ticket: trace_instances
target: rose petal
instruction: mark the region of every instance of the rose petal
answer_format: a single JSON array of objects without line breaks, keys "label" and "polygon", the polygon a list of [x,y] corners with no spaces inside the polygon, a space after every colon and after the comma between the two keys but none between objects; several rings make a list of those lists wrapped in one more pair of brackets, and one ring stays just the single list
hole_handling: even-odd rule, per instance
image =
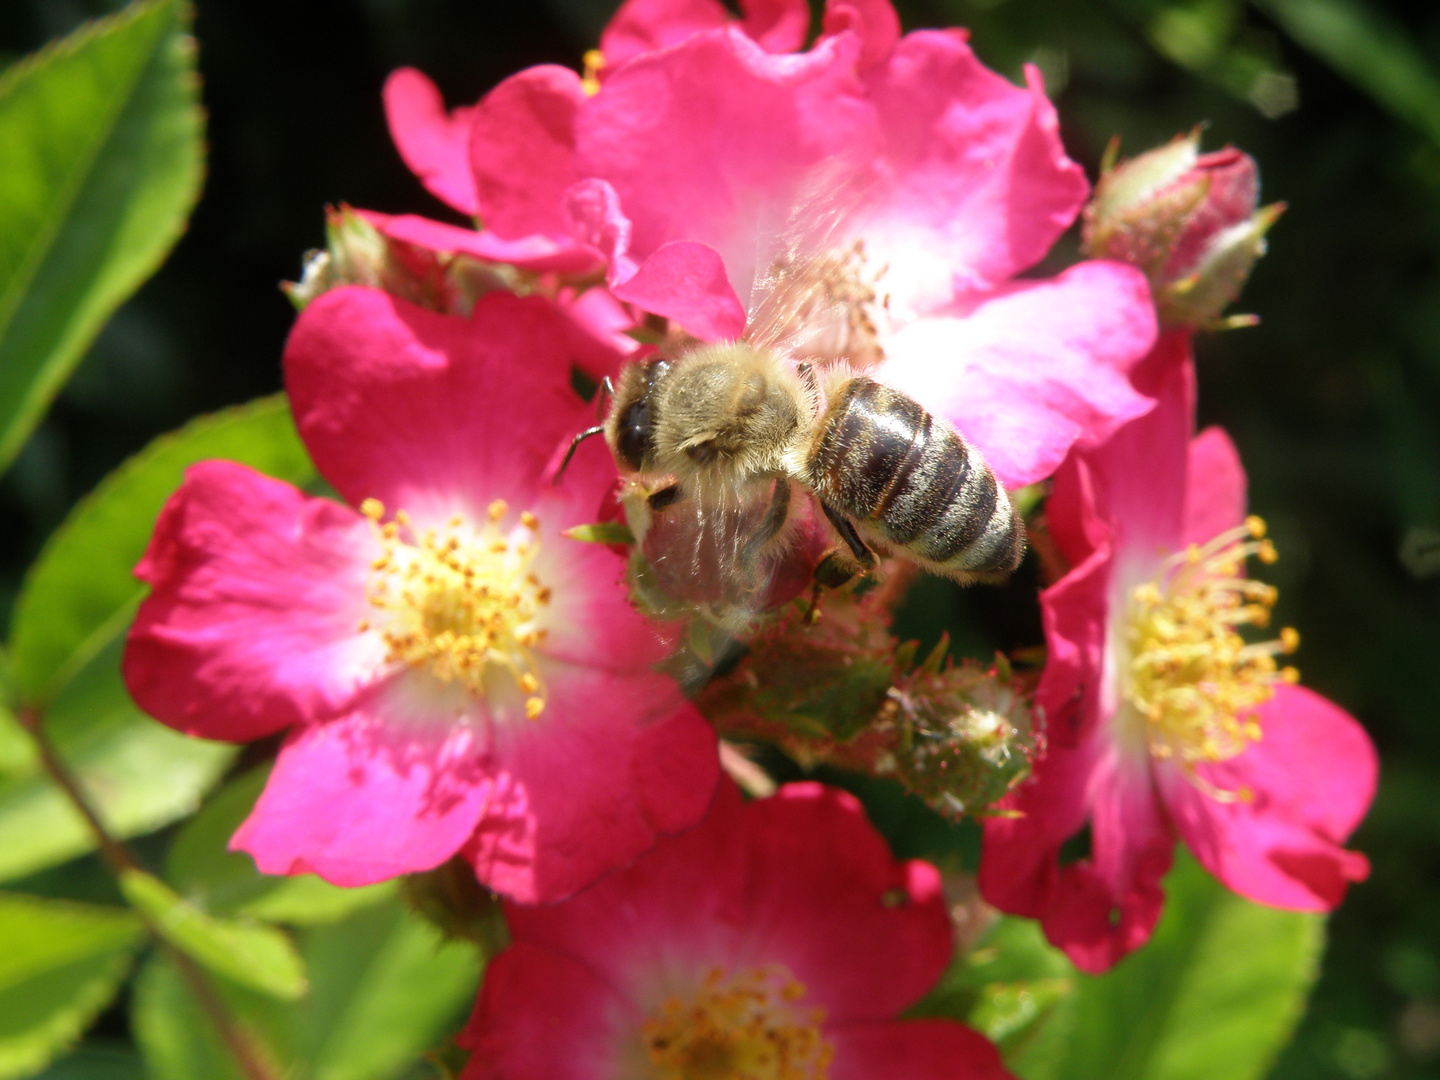
[{"label": "rose petal", "polygon": [[387,78],[382,94],[387,123],[393,140],[404,162],[420,179],[427,190],[460,212],[473,217],[478,211],[476,189],[470,166],[468,147],[473,107],[461,107],[447,113],[439,90],[424,74],[413,68],[399,68]]},{"label": "rose petal", "polygon": [[822,37],[830,37],[848,31],[859,37],[863,44],[858,64],[863,71],[888,58],[900,38],[901,26],[899,18],[889,0],[827,0],[823,18]]},{"label": "rose petal", "polygon": [[579,177],[574,164],[574,127],[576,111],[587,98],[580,77],[572,70],[552,65],[543,65],[527,69],[505,80],[481,100],[473,115],[469,148],[480,211],[487,227],[502,237],[517,239],[536,233],[562,242],[569,235],[562,210],[561,196]]},{"label": "rose petal", "polygon": [[357,212],[387,237],[441,253],[461,253],[488,262],[507,264],[539,273],[582,274],[598,269],[601,260],[595,250],[567,238],[559,240],[533,233],[516,239],[505,239],[491,231],[461,228],[414,215],[388,215],[363,210]]},{"label": "rose petal", "polygon": [[717,252],[699,243],[677,241],[662,245],[640,265],[636,273],[624,282],[612,285],[612,290],[617,297],[646,311],[672,319],[691,335],[705,341],[738,339],[745,330],[746,314],[726,275],[726,268]]},{"label": "rose petal", "polygon": [[950,421],[980,452],[1007,488],[1035,482],[1054,472],[1072,445],[1093,446],[1109,437],[1121,424],[1149,410],[1152,401],[1134,390],[1125,374],[1146,355],[1155,337],[1154,313],[1143,277],[1128,266],[1089,261],[1047,281],[1015,283],[948,313],[920,319],[886,340],[886,359],[874,377],[910,395],[932,412]]},{"label": "rose petal", "polygon": [[633,1032],[637,1041],[643,1018],[596,973],[569,956],[525,942],[516,942],[502,951],[486,966],[485,979],[473,1014],[457,1042],[472,1053],[460,1080],[613,1080],[617,1075],[617,1030]]},{"label": "rose petal", "polygon": [[1365,815],[1374,795],[1378,770],[1375,748],[1359,724],[1339,707],[1301,686],[1282,686],[1258,714],[1263,737],[1232,761],[1199,767],[1198,773],[1213,790],[1250,793],[1250,798],[1219,799],[1195,786],[1176,768],[1160,772],[1164,801],[1179,832],[1201,863],[1230,889],[1257,902],[1294,910],[1329,911],[1339,904],[1349,882],[1363,880],[1369,873],[1364,856],[1340,847]]},{"label": "rose petal", "polygon": [[[437,717],[433,697],[414,689],[421,676],[409,674],[378,688],[348,716],[296,729],[289,735],[256,807],[231,840],[231,849],[250,852],[262,873],[283,874],[315,873],[338,886],[359,886],[439,866],[463,846],[494,797],[497,786],[485,764],[484,719],[472,713],[464,722],[452,716]],[[445,695],[459,709],[470,702],[458,688]]]},{"label": "rose petal", "polygon": [[[558,447],[586,425],[587,408],[569,386],[571,351],[565,318],[546,300],[497,292],[480,297],[469,320],[432,313],[373,289],[346,287],[326,293],[306,307],[292,330],[285,351],[286,382],[297,424],[321,474],[353,505],[368,496],[439,522],[456,512],[478,521],[491,500],[501,498],[520,510],[530,505],[542,471]],[[516,424],[517,409],[525,415],[524,424]]]},{"label": "rose petal", "polygon": [[903,307],[924,310],[934,304],[910,299],[928,292],[925,281],[976,289],[991,288],[1036,263],[1075,218],[1089,190],[1082,169],[1065,155],[1053,106],[1046,99],[1038,72],[1027,67],[1027,87],[1022,90],[978,62],[961,34],[921,30],[901,38],[885,61],[862,76],[880,128],[885,134],[884,175],[891,178],[868,208],[865,234],[869,254],[898,277],[885,283]]},{"label": "rose petal", "polygon": [[483,884],[523,903],[542,903],[565,898],[652,847],[658,832],[688,827],[703,817],[719,773],[714,732],[691,706],[679,704],[676,684],[650,672],[618,673],[542,663],[547,708],[537,721],[497,728],[496,793],[465,852]]},{"label": "rose petal", "polygon": [[124,677],[132,695],[144,710],[178,730],[206,737],[247,742],[288,726],[337,715],[381,660],[374,645],[356,630],[369,611],[364,584],[375,551],[367,523],[351,510],[328,500],[308,497],[288,485],[230,461],[210,461],[191,466],[181,487],[167,502],[136,574],[153,587],[131,626],[124,659]]},{"label": "rose petal", "polygon": [[1203,544],[1223,532],[1241,524],[1245,520],[1247,479],[1236,448],[1224,429],[1212,427],[1204,430],[1190,442],[1185,487],[1185,500],[1181,540],[1183,544]]},{"label": "rose petal", "polygon": [[1014,1080],[1004,1067],[997,1049],[987,1038],[957,1022],[928,1019],[833,1026],[827,1025],[824,1036],[836,1047],[828,1075],[831,1080],[872,1080],[877,1077],[902,1077],[906,1080]]}]

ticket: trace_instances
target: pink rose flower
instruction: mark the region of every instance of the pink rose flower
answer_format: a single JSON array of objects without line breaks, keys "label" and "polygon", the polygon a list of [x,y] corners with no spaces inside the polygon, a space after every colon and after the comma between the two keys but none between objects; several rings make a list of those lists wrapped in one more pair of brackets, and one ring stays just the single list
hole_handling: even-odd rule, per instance
[{"label": "pink rose flower", "polygon": [[1013,276],[1035,264],[1078,213],[1089,187],[1059,142],[1054,114],[1032,70],[1028,87],[1018,88],[980,65],[959,32],[919,32],[901,37],[887,3],[834,3],[812,51],[776,54],[737,25],[652,37],[667,47],[632,53],[595,87],[567,68],[544,66],[518,73],[486,96],[471,115],[469,150],[479,212],[489,230],[507,241],[579,239],[604,255],[610,292],[637,309],[665,316],[699,339],[777,338],[798,354],[841,357],[941,414],[977,445],[1003,483],[1014,487],[1049,475],[1073,444],[1093,445],[1150,406],[1126,378],[1154,341],[1154,313],[1142,274],[1120,264],[1087,261],[1050,280],[1016,282]]},{"label": "pink rose flower", "polygon": [[[1269,642],[1245,643],[1236,632],[1238,625],[1265,626],[1276,596],[1272,587],[1243,575],[1247,555],[1271,562],[1276,556],[1259,519],[1245,517],[1245,477],[1230,439],[1214,427],[1192,439],[1194,379],[1187,332],[1167,333],[1136,379],[1159,400],[1153,413],[1126,425],[1100,449],[1072,456],[1057,475],[1048,510],[1052,533],[1074,568],[1041,596],[1049,659],[1036,695],[1046,715],[1048,747],[1026,782],[1003,804],[1019,816],[987,820],[979,881],[986,900],[1003,910],[1041,920],[1046,936],[1084,970],[1100,973],[1149,938],[1163,906],[1162,884],[1177,836],[1226,887],[1258,903],[1300,911],[1330,911],[1369,870],[1364,856],[1341,847],[1371,804],[1378,772],[1375,750],[1359,724],[1339,707],[1294,683],[1294,669],[1278,667],[1276,657],[1293,651],[1299,638],[1287,628]],[[1060,847],[1089,823],[1089,857],[1061,867]]]},{"label": "pink rose flower", "polygon": [[651,853],[563,904],[531,908],[505,905],[513,942],[489,964],[476,1009],[460,1042],[474,1051],[462,1080],[619,1080],[632,1077],[759,1076],[804,1080],[868,1080],[886,1075],[916,1080],[1005,1080],[997,1050],[979,1034],[951,1020],[896,1020],[935,983],[952,956],[952,933],[936,869],[925,862],[896,862],[850,795],[812,783],[787,785],[774,797],[743,805],[735,786],[724,782],[706,819],[691,832],[659,842]]},{"label": "pink rose flower", "polygon": [[123,666],[128,687],[143,708],[175,729],[210,738],[246,741],[286,732],[274,769],[256,808],[231,841],[268,873],[313,873],[348,887],[430,868],[461,852],[487,887],[525,902],[563,897],[649,848],[656,835],[694,825],[706,809],[718,772],[714,734],[671,682],[650,670],[668,649],[655,628],[631,608],[621,581],[623,561],[602,546],[568,540],[562,530],[591,520],[614,474],[600,447],[578,455],[558,487],[546,471],[588,412],[569,387],[570,356],[564,319],[545,301],[498,292],[480,298],[469,321],[429,312],[371,289],[346,286],[314,299],[295,324],[285,354],[287,385],[299,429],[320,473],[349,505],[305,494],[230,461],[197,464],[167,505],[137,574],[152,587],[131,631]]}]

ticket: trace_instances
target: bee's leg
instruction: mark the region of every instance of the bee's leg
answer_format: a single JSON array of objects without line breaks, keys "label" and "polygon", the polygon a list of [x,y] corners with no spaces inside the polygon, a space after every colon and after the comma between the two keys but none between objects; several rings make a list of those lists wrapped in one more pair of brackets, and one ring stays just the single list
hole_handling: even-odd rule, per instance
[{"label": "bee's leg", "polygon": [[597,411],[597,419],[603,419],[604,409],[606,401],[614,398],[614,386],[611,376],[605,375],[600,383],[596,397]]},{"label": "bee's leg", "polygon": [[835,551],[829,551],[821,558],[814,571],[810,605],[803,618],[807,625],[814,625],[820,619],[819,602],[822,589],[837,589],[845,585],[857,575],[854,568]]},{"label": "bee's leg", "polygon": [[873,553],[859,536],[853,524],[840,513],[821,500],[820,504],[826,516],[841,538],[849,548],[857,562],[865,569],[871,568],[876,561]]},{"label": "bee's leg", "polygon": [[603,432],[603,425],[597,425],[581,432],[574,437],[561,464],[552,478],[552,483],[558,485],[563,474],[581,443],[587,439]]},{"label": "bee's leg", "polygon": [[682,492],[678,484],[671,484],[666,487],[658,490],[649,495],[647,499],[647,505],[651,511],[660,511],[670,506],[681,498]]},{"label": "bee's leg", "polygon": [[782,531],[787,520],[791,497],[790,483],[787,479],[777,478],[771,504],[755,535],[748,540],[745,546],[745,553],[748,558],[761,550]]}]

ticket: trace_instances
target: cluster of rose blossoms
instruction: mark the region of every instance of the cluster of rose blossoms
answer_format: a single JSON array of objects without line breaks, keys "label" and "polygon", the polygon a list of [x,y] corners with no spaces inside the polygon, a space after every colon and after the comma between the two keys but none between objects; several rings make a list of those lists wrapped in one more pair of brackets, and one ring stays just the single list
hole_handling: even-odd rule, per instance
[{"label": "cluster of rose blossoms", "polygon": [[[1054,477],[1037,543],[1055,580],[1041,595],[1048,658],[1032,698],[1039,734],[1026,776],[986,819],[979,885],[990,905],[1031,918],[1085,971],[1100,972],[1143,943],[1156,923],[1177,835],[1225,886],[1262,904],[1328,911],[1368,864],[1342,847],[1374,794],[1375,753],[1357,723],[1278,665],[1297,635],[1249,643],[1236,628],[1266,624],[1275,590],[1245,574],[1246,558],[1274,559],[1262,522],[1245,516],[1245,476],[1223,431],[1195,432],[1191,339],[1237,293],[1274,211],[1258,212],[1254,163],[1234,150],[1200,156],[1191,137],[1107,172],[1086,214],[1087,260],[1050,279],[1020,278],[1078,216],[1090,193],[1033,70],[1021,89],[979,65],[960,31],[901,32],[887,0],[831,0],[812,45],[805,0],[749,0],[737,22],[714,0],[627,0],[579,74],[547,65],[513,75],[472,107],[450,110],[419,72],[396,71],[384,95],[399,152],[428,189],[476,226],[344,210],[332,216],[332,244],[292,292],[302,307],[283,360],[297,430],[338,500],[311,496],[232,462],[198,464],[164,509],[138,575],[152,587],[129,636],[124,675],[138,703],[161,721],[193,735],[243,742],[284,733],[265,791],[232,842],[268,874],[314,873],[345,887],[431,870],[458,856],[503,903],[512,943],[493,959],[463,1043],[474,1050],[465,1077],[1006,1077],[995,1048],[958,1022],[899,1019],[951,962],[952,929],[935,867],[895,860],[851,796],[808,782],[748,802],[722,773],[714,728],[659,666],[685,634],[636,610],[616,546],[575,538],[614,505],[617,471],[600,439],[584,444],[557,481],[566,446],[594,417],[574,375],[597,381],[661,342],[731,340],[744,334],[756,283],[799,242],[847,267],[868,354],[837,353],[954,424],[1010,489]],[[854,195],[797,240],[820,186]],[[1089,827],[1089,855],[1062,865],[1061,846]]]}]

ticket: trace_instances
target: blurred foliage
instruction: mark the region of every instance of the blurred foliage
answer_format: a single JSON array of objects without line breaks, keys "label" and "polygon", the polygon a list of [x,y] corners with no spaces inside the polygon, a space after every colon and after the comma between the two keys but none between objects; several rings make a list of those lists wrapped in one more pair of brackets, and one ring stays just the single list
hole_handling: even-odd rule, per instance
[{"label": "blurred foliage", "polygon": [[[1295,1040],[1270,1073],[1272,1080],[1410,1080],[1440,1074],[1440,818],[1432,807],[1440,782],[1440,576],[1432,571],[1440,492],[1440,9],[1383,0],[901,0],[906,27],[966,24],[982,60],[1012,75],[1034,62],[1057,99],[1067,146],[1092,175],[1112,133],[1132,154],[1208,120],[1207,147],[1234,142],[1260,160],[1267,198],[1290,204],[1242,300],[1263,325],[1199,341],[1202,423],[1221,423],[1234,435],[1250,474],[1252,508],[1267,519],[1281,552],[1279,621],[1302,629],[1301,669],[1308,683],[1365,721],[1383,751],[1382,794],[1355,842],[1372,857],[1374,872],[1331,921],[1320,983]],[[77,500],[148,440],[195,415],[278,390],[281,342],[294,314],[276,284],[297,274],[302,250],[321,244],[327,202],[452,218],[411,179],[388,143],[378,97],[384,74],[402,63],[426,69],[454,103],[470,102],[505,75],[534,62],[576,63],[610,13],[610,0],[478,5],[471,0],[196,0],[196,28],[208,115],[209,175],[194,217],[169,262],[107,325],[0,485],[0,607],[10,609],[26,568]],[[374,1061],[348,1061],[346,1033],[400,1005],[421,1010],[438,1035],[465,1005],[464,960],[431,974],[433,1001],[384,1002],[381,975],[447,956],[383,894],[362,909],[324,908],[326,898],[292,897],[266,915],[264,890],[179,856],[168,868],[170,885],[221,913],[303,923],[293,912],[329,911],[296,934],[315,996],[304,1012],[235,986],[225,991],[265,1037],[325,1064],[314,1075],[387,1076],[421,1047],[393,1047]],[[1037,639],[1033,566],[1005,590],[927,589],[906,609],[896,629],[929,645],[948,627],[959,652],[982,656]],[[176,1018],[185,1002],[170,960],[148,960],[137,988],[137,1038],[172,1075],[222,1075],[200,1065],[214,1049]],[[10,0],[0,6],[0,63],[117,6],[96,0]],[[121,1013],[104,1015],[84,1050],[53,1068],[53,1078],[141,1076]],[[48,896],[95,898],[95,861],[82,860],[20,884]],[[0,714],[0,799],[34,772],[24,743]],[[119,977],[130,939],[122,932],[76,960],[77,981]],[[973,855],[973,843],[940,828],[909,830],[910,854]],[[348,944],[362,929],[389,951],[357,956]],[[1242,954],[1262,929],[1240,930],[1226,948]],[[871,799],[880,817],[912,814]],[[193,800],[214,777],[197,775]]]}]

